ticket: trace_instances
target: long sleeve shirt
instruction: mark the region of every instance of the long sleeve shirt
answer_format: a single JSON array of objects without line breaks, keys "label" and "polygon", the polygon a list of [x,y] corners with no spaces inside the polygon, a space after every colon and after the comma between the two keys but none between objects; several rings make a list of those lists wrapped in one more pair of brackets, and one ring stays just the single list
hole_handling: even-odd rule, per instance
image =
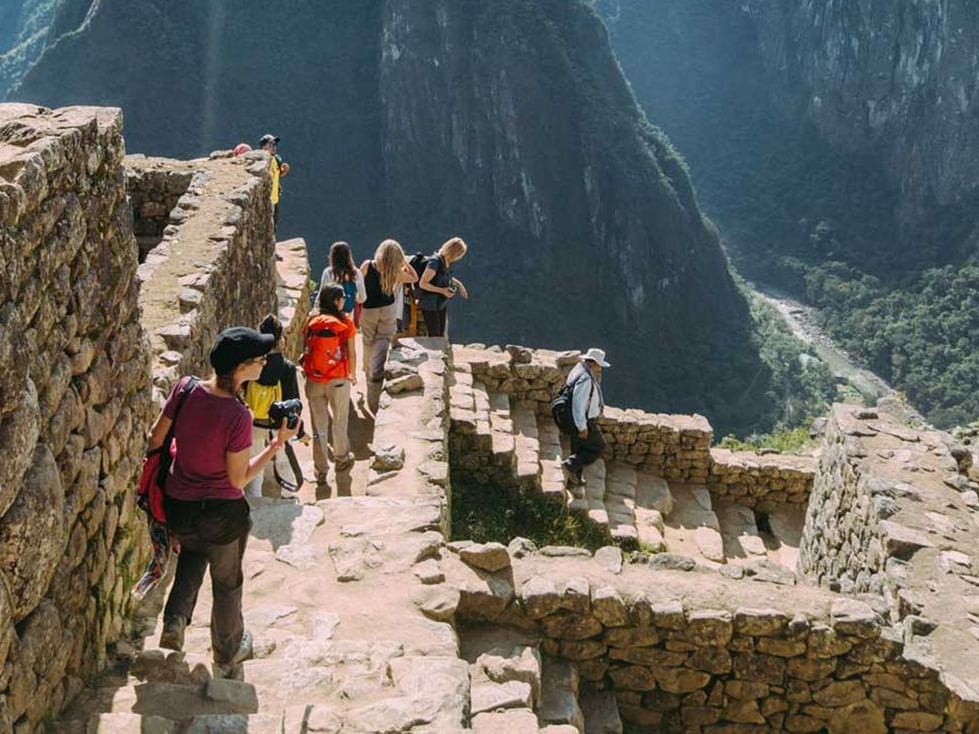
[{"label": "long sleeve shirt", "polygon": [[[354,272],[355,276],[356,294],[355,300],[359,305],[365,302],[367,297],[365,283],[363,275],[359,268],[355,268]],[[330,283],[336,282],[333,276],[332,269],[328,266],[322,273],[319,290],[322,290],[323,286]]]},{"label": "long sleeve shirt", "polygon": [[574,386],[572,398],[572,415],[576,428],[580,431],[587,429],[587,420],[597,418],[602,414],[604,403],[601,387],[587,366],[582,363],[574,367],[569,374],[566,383]]}]

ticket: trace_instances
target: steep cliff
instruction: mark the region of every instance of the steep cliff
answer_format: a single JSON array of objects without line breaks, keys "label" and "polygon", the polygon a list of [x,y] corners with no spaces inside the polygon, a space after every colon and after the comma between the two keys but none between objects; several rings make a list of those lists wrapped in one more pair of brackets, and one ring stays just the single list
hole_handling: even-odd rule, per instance
[{"label": "steep cliff", "polygon": [[715,235],[701,216],[683,162],[640,112],[610,50],[606,30],[585,2],[558,0],[498,0],[491,5],[471,0],[370,0],[316,4],[289,3],[270,17],[263,2],[214,3],[102,0],[81,29],[58,40],[31,70],[14,96],[47,104],[106,103],[125,108],[129,149],[187,157],[274,131],[283,137],[281,152],[294,166],[285,184],[282,230],[306,235],[319,259],[334,238],[351,240],[358,255],[367,256],[381,237],[394,234],[410,250],[430,251],[450,234],[460,234],[474,245],[459,271],[473,293],[473,303],[453,303],[453,339],[533,342],[558,347],[603,343],[617,364],[611,394],[631,394],[646,407],[707,411],[724,429],[753,427],[767,412],[768,370],[758,357],[746,304],[730,279]]},{"label": "steep cliff", "polygon": [[0,100],[4,99],[9,90],[18,83],[26,71],[41,54],[48,45],[65,33],[74,31],[82,22],[94,0],[5,0],[0,6]]},{"label": "steep cliff", "polygon": [[720,228],[740,268],[749,275],[794,292],[824,309],[830,331],[873,369],[902,389],[935,421],[948,425],[979,412],[977,358],[979,316],[966,296],[979,278],[975,262],[979,240],[979,198],[974,173],[979,157],[979,118],[976,114],[976,37],[979,32],[979,8],[966,2],[778,1],[719,3],[709,0],[600,0],[596,4],[608,24],[614,47],[642,105],[687,155],[702,204]]}]

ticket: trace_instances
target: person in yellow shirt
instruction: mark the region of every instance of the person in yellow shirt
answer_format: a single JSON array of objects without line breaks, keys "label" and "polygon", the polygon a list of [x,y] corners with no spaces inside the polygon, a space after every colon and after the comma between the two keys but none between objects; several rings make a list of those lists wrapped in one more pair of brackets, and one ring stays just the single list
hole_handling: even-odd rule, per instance
[{"label": "person in yellow shirt", "polygon": [[269,153],[270,157],[270,174],[272,183],[271,194],[271,201],[273,205],[273,224],[277,229],[281,185],[280,180],[287,175],[290,169],[289,164],[282,161],[281,157],[277,152],[277,147],[280,141],[279,137],[268,134],[264,134],[259,141],[261,149]]}]

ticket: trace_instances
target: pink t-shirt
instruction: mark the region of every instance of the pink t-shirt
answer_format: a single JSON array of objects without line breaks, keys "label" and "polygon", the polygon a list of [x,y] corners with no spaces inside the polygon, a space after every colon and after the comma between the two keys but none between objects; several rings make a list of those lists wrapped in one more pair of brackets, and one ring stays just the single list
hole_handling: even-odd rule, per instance
[{"label": "pink t-shirt", "polygon": [[[189,501],[208,499],[240,499],[244,493],[230,482],[227,472],[226,453],[241,451],[250,448],[252,441],[252,416],[247,407],[235,399],[213,395],[198,383],[187,396],[176,421],[175,436],[177,455],[166,483],[165,494],[175,499]],[[173,420],[180,392],[189,378],[184,377],[175,386],[164,406],[164,414]]]}]

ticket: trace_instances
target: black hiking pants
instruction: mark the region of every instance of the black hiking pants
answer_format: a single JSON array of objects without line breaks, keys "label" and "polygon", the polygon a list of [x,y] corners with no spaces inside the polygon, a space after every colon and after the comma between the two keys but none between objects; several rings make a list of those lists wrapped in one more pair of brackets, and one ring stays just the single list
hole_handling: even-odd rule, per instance
[{"label": "black hiking pants", "polygon": [[568,463],[577,471],[594,462],[602,456],[608,446],[595,419],[588,419],[587,424],[588,434],[586,438],[581,438],[577,432],[571,434],[570,438],[571,452]]},{"label": "black hiking pants", "polygon": [[440,337],[445,335],[447,319],[447,308],[432,310],[422,310],[423,317],[428,337]]},{"label": "black hiking pants", "polygon": [[216,662],[227,662],[236,654],[243,635],[242,597],[243,581],[242,561],[251,525],[247,500],[210,500],[187,502],[166,497],[165,508],[169,530],[178,538],[181,547],[173,584],[164,611],[164,617],[183,617],[189,625],[205,572],[210,566],[213,600],[210,629],[213,655]]}]

